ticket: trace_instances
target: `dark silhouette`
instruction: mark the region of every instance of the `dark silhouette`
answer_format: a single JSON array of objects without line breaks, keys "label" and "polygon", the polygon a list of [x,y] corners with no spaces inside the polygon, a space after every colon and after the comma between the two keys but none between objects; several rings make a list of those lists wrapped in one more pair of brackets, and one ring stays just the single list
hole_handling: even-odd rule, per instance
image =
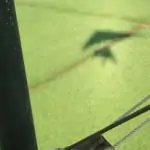
[{"label": "dark silhouette", "polygon": [[101,48],[96,50],[82,58],[83,59],[78,60],[75,62],[71,64],[65,68],[51,75],[47,78],[36,83],[30,86],[30,89],[36,89],[40,87],[40,86],[50,82],[54,81],[60,77],[66,74],[73,69],[85,63],[89,58],[94,57],[100,57],[104,58],[104,62],[109,59],[115,63],[117,63],[117,61],[111,49],[111,46],[115,45],[114,44],[119,42],[125,39],[134,35],[140,30],[144,28],[149,28],[150,26],[150,25],[145,24],[141,24],[137,26],[129,31],[125,33],[126,32],[121,32],[103,31],[98,31],[93,34],[93,35],[84,46],[83,48],[85,49],[95,44],[96,44],[100,43],[104,41],[109,41],[107,40],[111,41],[105,45],[105,46]]},{"label": "dark silhouette", "polygon": [[103,63],[105,63],[105,61],[109,59],[114,63],[116,64],[117,62],[116,58],[112,51],[111,51],[110,47],[105,47],[101,49],[99,49],[94,51],[93,56],[94,57],[102,57],[103,59]]},{"label": "dark silhouette", "polygon": [[125,32],[120,32],[108,31],[110,30],[106,31],[96,31],[86,43],[83,47],[83,51],[84,50],[90,47],[91,47],[91,46],[99,43],[100,45],[103,42],[110,40],[116,42],[114,41],[119,42],[132,36],[136,36],[134,35],[139,36],[137,35],[138,31],[139,31],[143,29],[150,28],[150,24],[139,24],[139,25],[133,28],[129,31]]},{"label": "dark silhouette", "polygon": [[103,58],[103,63],[105,63],[108,59],[115,63],[116,65],[117,61],[114,55],[111,50],[111,46],[115,43],[120,42],[120,41],[130,37],[134,35],[133,34],[132,32],[121,32],[105,31],[96,31],[86,43],[83,48],[83,50],[85,50],[96,44],[101,44],[101,43],[106,41],[110,41],[110,43],[106,44],[107,45],[102,48],[95,50],[94,51],[92,56],[95,57],[99,57]]},{"label": "dark silhouette", "polygon": [[134,34],[128,33],[119,32],[105,31],[96,31],[86,43],[83,47],[83,50],[85,50],[90,47],[94,45],[99,43],[100,44],[103,42],[110,40],[122,40],[130,37]]}]

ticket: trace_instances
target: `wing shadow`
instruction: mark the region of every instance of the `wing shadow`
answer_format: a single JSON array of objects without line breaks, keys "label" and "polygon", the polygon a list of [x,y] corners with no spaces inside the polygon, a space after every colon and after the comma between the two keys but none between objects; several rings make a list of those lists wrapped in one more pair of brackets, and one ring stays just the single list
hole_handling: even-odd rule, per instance
[{"label": "wing shadow", "polygon": [[96,44],[101,44],[103,42],[110,40],[122,40],[130,37],[134,34],[128,33],[119,32],[105,31],[96,31],[85,44],[83,47],[83,50],[85,50],[90,47]]},{"label": "wing shadow", "polygon": [[117,64],[117,60],[110,47],[103,47],[105,48],[95,50],[93,54],[93,57],[99,57],[103,58],[103,64],[105,64],[107,60],[111,60],[114,64]]}]

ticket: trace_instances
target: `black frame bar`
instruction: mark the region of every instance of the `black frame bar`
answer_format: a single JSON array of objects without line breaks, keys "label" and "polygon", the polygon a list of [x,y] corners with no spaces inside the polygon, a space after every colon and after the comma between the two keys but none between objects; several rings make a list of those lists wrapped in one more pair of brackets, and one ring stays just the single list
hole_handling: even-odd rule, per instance
[{"label": "black frame bar", "polygon": [[83,143],[88,140],[91,140],[93,137],[102,135],[107,132],[117,127],[122,124],[126,123],[126,122],[135,118],[149,111],[150,111],[150,105],[146,105],[146,106],[128,115],[123,117],[123,118],[120,119],[105,127],[99,131],[96,132],[91,135],[90,135],[87,137],[75,143],[70,146],[66,147],[65,150],[71,150],[76,148],[79,144]]},{"label": "black frame bar", "polygon": [[0,0],[0,150],[37,150],[37,145],[34,126],[33,119],[29,97],[29,93],[27,83],[23,58],[20,39],[15,9],[14,0]]}]

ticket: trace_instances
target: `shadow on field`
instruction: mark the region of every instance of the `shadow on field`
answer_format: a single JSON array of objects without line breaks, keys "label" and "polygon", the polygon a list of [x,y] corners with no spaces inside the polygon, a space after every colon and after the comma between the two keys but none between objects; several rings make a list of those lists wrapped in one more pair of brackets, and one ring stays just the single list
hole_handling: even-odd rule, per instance
[{"label": "shadow on field", "polygon": [[113,63],[117,64],[117,60],[115,56],[111,50],[111,48],[109,47],[105,47],[102,49],[98,49],[93,52],[93,57],[92,55],[93,59],[95,57],[101,57],[103,61],[102,62],[104,65],[106,63],[106,59],[107,61],[108,59],[112,61]]},{"label": "shadow on field", "polygon": [[116,65],[117,61],[111,49],[111,47],[114,43],[131,36],[131,34],[127,33],[120,33],[105,31],[99,31],[94,33],[84,46],[83,49],[85,50],[95,44],[101,44],[101,42],[104,42],[108,40],[111,40],[111,42],[103,47],[103,48],[96,49],[96,50],[88,55],[87,55],[79,60],[78,60],[67,66],[61,70],[55,73],[48,77],[44,80],[34,84],[35,85],[30,86],[30,89],[36,89],[42,85],[49,82],[54,81],[60,77],[60,76],[64,75],[77,67],[84,64],[89,58],[99,57],[103,58],[103,64],[105,64],[106,60],[110,60],[114,63],[115,63]]},{"label": "shadow on field", "polygon": [[89,48],[95,45],[96,44],[100,44],[107,41],[111,41],[102,48],[98,49],[97,49],[93,51],[93,55],[91,56],[95,57],[99,57],[103,58],[103,62],[104,62],[109,59],[110,60],[114,63],[115,63],[116,65],[117,61],[111,49],[111,47],[112,45],[128,38],[134,35],[129,32],[121,32],[105,31],[96,31],[89,39],[85,44],[83,47],[83,51],[85,51]]},{"label": "shadow on field", "polygon": [[60,77],[66,74],[77,67],[81,65],[82,65],[87,62],[87,60],[91,58],[92,57],[99,57],[103,58],[103,64],[105,64],[106,60],[110,60],[114,63],[116,64],[117,62],[116,58],[111,49],[113,45],[124,40],[133,36],[140,30],[146,27],[144,26],[146,25],[139,25],[135,27],[134,28],[127,32],[121,32],[103,31],[98,31],[94,33],[84,45],[83,48],[84,52],[88,48],[96,44],[100,44],[103,42],[110,41],[107,43],[102,47],[102,46],[98,49],[95,50],[79,60],[78,60],[67,66],[61,70],[52,74],[42,81],[42,80],[30,86],[30,89],[36,89],[40,87],[42,85],[46,84],[46,83],[54,81]]},{"label": "shadow on field", "polygon": [[83,48],[83,50],[85,50],[93,45],[97,44],[101,44],[103,42],[110,40],[118,40],[118,42],[121,40],[123,40],[132,36],[132,34],[130,33],[117,32],[107,31],[96,31],[89,39],[86,43]]}]

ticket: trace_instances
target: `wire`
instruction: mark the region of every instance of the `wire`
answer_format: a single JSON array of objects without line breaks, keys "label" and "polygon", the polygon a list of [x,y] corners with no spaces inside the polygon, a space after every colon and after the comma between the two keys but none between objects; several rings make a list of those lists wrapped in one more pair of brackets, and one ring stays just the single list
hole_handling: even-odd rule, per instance
[{"label": "wire", "polygon": [[142,99],[136,104],[126,112],[118,118],[115,122],[130,114],[132,112],[138,107],[147,101],[150,97],[150,95],[147,96]]},{"label": "wire", "polygon": [[[70,146],[66,147],[65,150],[69,150],[70,148],[72,149],[82,143],[95,137],[96,136],[98,136],[107,132],[128,121],[144,113],[145,113],[150,110],[150,105],[148,105],[134,112],[133,111],[138,107],[148,100],[150,97],[150,95],[148,95],[148,96],[144,98],[139,102],[131,108],[121,116],[115,121],[111,124],[107,126],[101,130],[81,140],[75,143]],[[121,143],[129,137],[136,132],[146,124],[150,121],[150,118],[146,120],[134,129],[131,131],[117,142],[114,144],[114,148],[118,147]],[[57,150],[61,150],[63,149],[59,149]],[[131,113],[132,112],[134,113]]]},{"label": "wire", "polygon": [[150,122],[150,118],[147,119],[135,128],[122,138],[113,145],[113,147],[117,148],[121,143],[122,145],[122,141],[123,142],[132,135],[136,133],[138,131],[144,126]]},{"label": "wire", "polygon": [[103,130],[98,131],[95,133],[91,135],[76,143],[66,148],[66,150],[70,149],[70,147],[72,148],[77,145],[83,142],[88,139],[93,137],[94,136],[103,134],[111,130],[124,123],[134,118],[143,114],[144,113],[145,113],[150,110],[150,105],[148,105],[144,107],[129,115],[124,117],[125,118],[119,119],[121,120],[116,121],[102,129]]},{"label": "wire", "polygon": [[[147,119],[143,122],[137,126],[137,127],[132,130],[117,142],[114,144],[115,149],[117,147],[128,138],[132,135],[138,131],[144,126],[148,123],[150,122],[150,118],[148,119]],[[138,107],[148,100],[150,97],[150,95],[147,96],[139,101],[139,102],[126,112],[115,121],[115,122],[123,118],[128,115],[132,112]]]},{"label": "wire", "polygon": [[144,113],[145,113],[150,110],[150,105],[146,105],[146,106],[129,115],[124,117],[124,118],[121,119],[111,124],[99,131],[97,133],[103,134],[116,127],[134,118],[143,114]]}]

